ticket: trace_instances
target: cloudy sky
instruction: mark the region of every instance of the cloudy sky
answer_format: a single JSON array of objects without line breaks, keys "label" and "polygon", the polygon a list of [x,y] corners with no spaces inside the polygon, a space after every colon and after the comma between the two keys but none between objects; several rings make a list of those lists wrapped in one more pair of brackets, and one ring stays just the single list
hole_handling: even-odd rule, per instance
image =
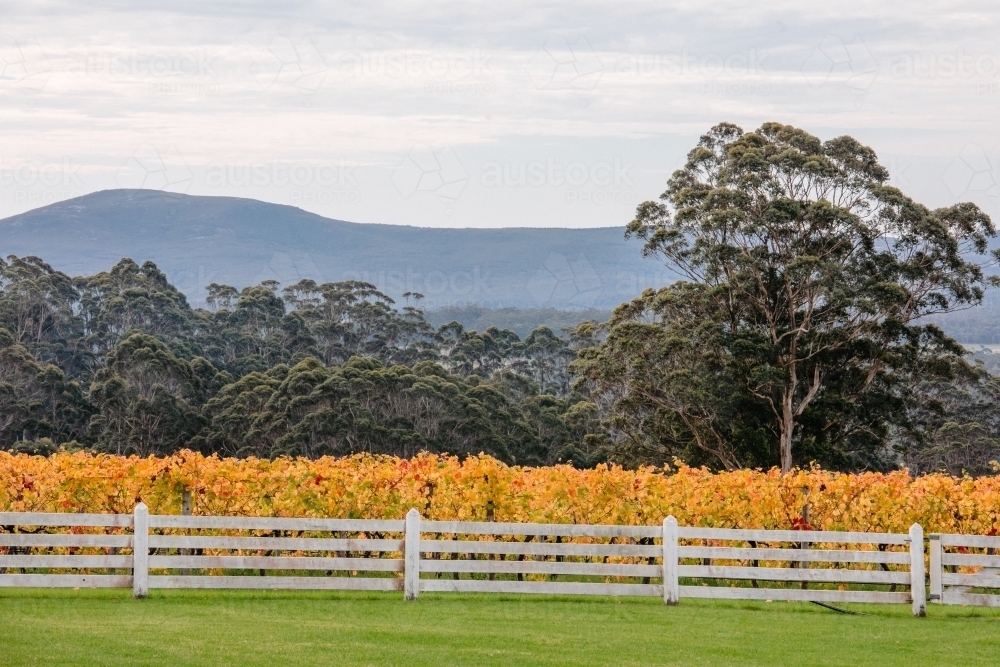
[{"label": "cloudy sky", "polygon": [[1000,9],[988,2],[625,2],[284,2],[65,3],[0,0],[0,218],[87,192],[118,187],[156,188],[191,194],[248,197],[289,204],[338,219],[426,226],[605,226],[626,224],[639,201],[655,197],[702,132],[720,120],[749,129],[772,120],[798,125],[825,139],[849,133],[876,149],[897,185],[929,206],[971,199],[1000,219]]}]

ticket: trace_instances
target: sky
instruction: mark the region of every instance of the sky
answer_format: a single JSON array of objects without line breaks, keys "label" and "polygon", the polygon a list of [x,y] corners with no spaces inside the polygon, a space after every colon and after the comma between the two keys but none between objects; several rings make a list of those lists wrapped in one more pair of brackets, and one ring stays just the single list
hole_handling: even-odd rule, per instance
[{"label": "sky", "polygon": [[984,2],[602,2],[240,2],[186,1],[163,3],[20,1],[0,0],[0,218],[98,190],[137,187],[200,195],[245,197],[287,204],[340,220],[440,227],[601,227],[627,224],[639,202],[657,197],[703,131],[724,120],[750,130],[769,120],[796,125],[823,139],[849,134],[875,149],[899,188],[931,207],[972,200],[1000,221],[1000,5]]}]

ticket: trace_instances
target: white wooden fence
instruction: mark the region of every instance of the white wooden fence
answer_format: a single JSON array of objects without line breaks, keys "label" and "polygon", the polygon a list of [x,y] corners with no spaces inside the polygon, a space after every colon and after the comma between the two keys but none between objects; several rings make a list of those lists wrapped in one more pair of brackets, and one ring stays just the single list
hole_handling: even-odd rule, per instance
[{"label": "white wooden fence", "polygon": [[[1000,595],[996,591],[1000,586],[1000,545],[1000,537],[951,534],[930,534],[930,600],[938,603],[1000,607]],[[969,592],[977,590],[982,592]]]},{"label": "white wooden fence", "polygon": [[[917,616],[925,613],[925,558],[923,529],[915,524],[907,534],[725,529],[682,527],[670,516],[659,526],[636,526],[427,521],[412,509],[404,520],[376,520],[150,515],[141,503],[131,515],[0,513],[0,587],[131,587],[136,597],[146,597],[150,588],[205,588],[402,590],[407,599],[417,599],[422,592],[471,592],[660,596],[669,605],[683,598],[908,603]],[[929,539],[930,600],[945,604],[1000,605],[1000,537],[933,534]]]},{"label": "white wooden fence", "polygon": [[[177,574],[148,576],[148,588],[230,588],[285,589],[397,590],[402,587],[396,574],[404,571],[403,521],[249,517],[161,516],[153,515],[148,517],[149,529],[168,529],[148,536],[148,546],[153,552],[148,561],[148,569],[181,572]],[[328,576],[307,576],[189,575],[189,569],[208,570],[257,570],[262,573],[268,570],[307,573],[326,572]],[[237,536],[217,534],[221,531],[271,532],[271,536]],[[391,576],[331,576],[336,572],[387,573]],[[189,535],[190,530],[211,531],[212,535]],[[147,591],[140,585],[133,586],[140,597]],[[334,554],[326,556],[306,555],[315,553]],[[386,534],[394,534],[393,538],[381,537]],[[316,533],[324,536],[301,536]],[[204,555],[205,550],[211,551],[213,555]],[[298,533],[295,537],[283,535]]]},{"label": "white wooden fence", "polygon": [[[585,594],[632,596],[663,596],[663,583],[647,583],[654,579],[662,579],[664,546],[654,544],[654,540],[662,539],[662,528],[655,526],[578,525],[574,524],[517,524],[480,522],[421,521],[419,515],[411,511],[407,518],[419,527],[419,533],[435,538],[419,540],[419,573],[436,575],[432,578],[413,578],[414,586],[419,581],[419,588],[407,589],[408,596],[415,597],[421,592],[475,592]],[[622,579],[638,579],[644,583],[623,583]],[[571,581],[554,581],[558,576],[571,577]],[[460,579],[461,573],[467,573],[476,578]],[[440,577],[451,573],[452,579]]]},{"label": "white wooden fence", "polygon": [[[0,548],[8,552],[0,556],[0,573],[12,569],[41,569],[78,571],[74,574],[0,574],[0,581],[0,587],[86,587],[125,588],[133,586],[132,569],[138,565],[133,555],[123,555],[118,552],[123,549],[132,552],[134,536],[123,531],[134,527],[133,515],[10,513],[0,513],[0,525],[8,528],[30,526],[33,532],[0,532]],[[95,570],[127,570],[129,574],[80,574],[78,570]],[[35,531],[51,527],[70,528],[70,534],[56,534]],[[40,549],[65,553],[29,554]],[[80,550],[93,553],[79,554]]]},{"label": "white wooden fence", "polygon": [[[688,542],[699,541],[703,544],[677,547],[680,560],[701,559],[702,564],[679,564],[677,576],[691,579],[740,580],[755,582],[768,582],[768,586],[735,588],[730,586],[679,586],[679,597],[840,602],[912,603],[914,615],[923,615],[925,606],[923,532],[919,525],[914,525],[908,534],[811,531],[738,530],[703,528],[680,528],[677,533]],[[775,588],[773,582],[793,582],[801,584],[799,588]],[[810,584],[833,584],[838,588],[809,589]],[[740,546],[709,546],[716,542],[738,543]],[[862,589],[848,589],[849,585],[860,585]]]},{"label": "white wooden fence", "polygon": [[[0,549],[9,552],[0,556],[0,587],[131,587],[136,597],[146,597],[150,588],[213,588],[399,590],[403,585],[396,573],[403,573],[404,521],[291,518],[149,515],[145,504],[139,504],[132,515],[0,513],[0,526],[17,527],[19,532],[0,532]],[[9,573],[10,568],[24,570],[128,570],[128,574]],[[297,573],[291,576],[259,576],[214,574],[234,571],[285,571]],[[32,532],[45,527],[70,527],[70,534]],[[336,572],[374,574],[383,576],[333,576]],[[57,554],[19,553],[42,549],[61,552]],[[192,568],[206,574],[190,575]]]}]

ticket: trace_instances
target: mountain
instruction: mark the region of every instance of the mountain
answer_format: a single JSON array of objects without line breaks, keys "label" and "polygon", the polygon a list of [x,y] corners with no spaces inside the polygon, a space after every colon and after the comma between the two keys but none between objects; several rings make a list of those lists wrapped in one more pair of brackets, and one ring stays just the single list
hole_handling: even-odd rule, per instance
[{"label": "mountain", "polygon": [[305,277],[321,282],[355,279],[369,281],[397,300],[407,291],[425,294],[422,306],[428,310],[470,304],[493,308],[608,309],[637,294],[645,287],[663,285],[675,279],[659,262],[641,257],[641,242],[624,239],[624,227],[585,229],[548,228],[440,229],[380,224],[361,224],[325,218],[294,207],[241,198],[192,196],[148,190],[107,190],[71,199],[0,220],[0,254],[37,255],[58,269],[73,276],[105,271],[123,257],[154,261],[195,306],[203,303],[205,285],[213,282],[241,287],[272,278],[287,286]]}]

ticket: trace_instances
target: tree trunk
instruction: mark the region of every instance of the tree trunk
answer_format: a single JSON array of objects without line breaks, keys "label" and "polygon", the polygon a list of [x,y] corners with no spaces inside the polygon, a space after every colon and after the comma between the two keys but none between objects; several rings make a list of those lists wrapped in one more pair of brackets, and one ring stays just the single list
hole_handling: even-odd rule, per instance
[{"label": "tree trunk", "polygon": [[780,453],[782,474],[788,473],[792,467],[792,438],[795,424],[792,404],[793,394],[787,390],[782,402],[782,411],[780,427]]}]

